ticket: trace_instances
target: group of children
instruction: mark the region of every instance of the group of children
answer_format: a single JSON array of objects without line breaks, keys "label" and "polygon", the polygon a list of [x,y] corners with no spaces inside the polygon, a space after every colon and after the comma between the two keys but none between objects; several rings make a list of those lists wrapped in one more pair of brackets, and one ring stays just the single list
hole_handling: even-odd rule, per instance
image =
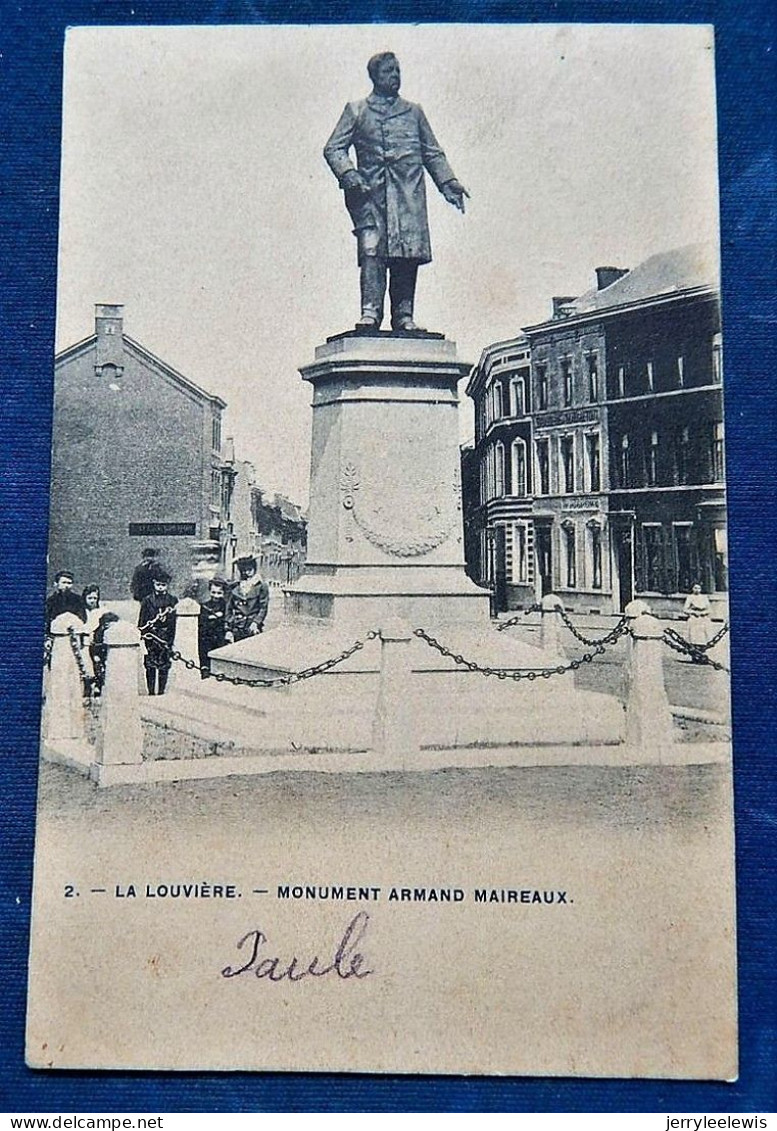
[{"label": "group of children", "polygon": [[46,639],[45,660],[48,665],[50,658],[52,641],[51,630],[52,622],[64,613],[70,613],[83,622],[83,627],[78,629],[77,635],[81,648],[84,688],[85,695],[99,697],[104,683],[107,649],[104,640],[104,633],[109,624],[119,619],[114,613],[103,610],[100,606],[100,587],[96,584],[88,584],[79,594],[74,588],[74,575],[68,571],[62,570],[55,575],[54,590],[46,600]]},{"label": "group of children", "polygon": [[[231,583],[220,577],[214,577],[208,584],[208,598],[200,603],[198,618],[198,651],[201,679],[211,675],[209,653],[227,644],[261,633],[269,607],[269,588],[259,575],[256,557],[247,554],[235,562],[239,579]],[[143,560],[133,574],[132,591],[140,606],[137,624],[144,646],[143,664],[148,695],[162,695],[167,687],[176,635],[178,598],[169,591],[171,577],[158,560],[157,550],[143,551]],[[99,696],[104,684],[107,650],[103,637],[108,624],[118,619],[115,614],[100,609],[100,587],[93,584],[85,587],[80,595],[74,589],[73,573],[61,569],[56,575],[54,589],[46,601],[47,656],[50,652],[52,622],[63,613],[71,613],[83,622],[83,629],[78,629],[85,671],[85,694]]]},{"label": "group of children", "polygon": [[[248,555],[238,559],[236,563],[239,579],[231,584],[221,577],[211,578],[207,600],[201,602],[198,618],[198,652],[201,678],[206,680],[211,674],[209,653],[229,643],[261,633],[269,606],[269,588],[259,575],[255,557]],[[152,571],[151,581],[152,589],[141,600],[138,624],[145,646],[144,665],[149,695],[163,694],[167,684],[176,629],[176,598],[168,592],[170,577],[164,571]]]}]

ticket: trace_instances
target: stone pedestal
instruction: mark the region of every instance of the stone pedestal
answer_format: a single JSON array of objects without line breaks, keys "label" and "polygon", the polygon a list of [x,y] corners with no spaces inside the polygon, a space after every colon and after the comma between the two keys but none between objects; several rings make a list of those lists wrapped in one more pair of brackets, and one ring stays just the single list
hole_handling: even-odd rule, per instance
[{"label": "stone pedestal", "polygon": [[467,578],[464,569],[458,418],[458,383],[470,367],[457,359],[455,344],[439,334],[348,333],[334,337],[316,349],[314,362],[299,370],[313,388],[313,419],[308,553],[305,573],[287,592],[287,610],[295,615],[376,628],[387,617],[401,617],[413,623],[487,623],[488,595]]},{"label": "stone pedestal", "polygon": [[[330,339],[300,373],[313,387],[312,451],[307,564],[304,575],[287,590],[286,621],[268,632],[211,652],[212,672],[238,678],[265,678],[303,671],[332,660],[373,629],[381,635],[322,675],[291,689],[287,707],[289,720],[310,719],[310,745],[321,745],[324,726],[342,725],[341,748],[349,747],[352,722],[367,713],[372,719],[372,743],[386,767],[412,769],[429,763],[429,750],[447,748],[481,749],[508,744],[618,743],[623,731],[623,711],[613,698],[574,691],[572,675],[518,682],[485,677],[456,662],[457,655],[484,667],[509,669],[557,667],[560,656],[495,633],[489,618],[489,592],[476,586],[465,574],[461,504],[458,383],[470,367],[458,361],[454,343],[430,334],[346,334]],[[418,627],[427,630],[446,650],[442,652],[413,633]]]}]

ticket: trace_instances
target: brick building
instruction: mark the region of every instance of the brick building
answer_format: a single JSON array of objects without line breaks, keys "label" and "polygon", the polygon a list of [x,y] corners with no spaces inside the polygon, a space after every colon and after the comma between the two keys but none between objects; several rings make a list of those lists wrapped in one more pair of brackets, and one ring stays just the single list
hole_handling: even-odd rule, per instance
[{"label": "brick building", "polygon": [[56,355],[55,366],[49,565],[51,575],[64,566],[74,571],[77,584],[100,583],[104,598],[128,598],[130,576],[144,546],[158,547],[180,593],[189,584],[196,559],[223,553],[222,518],[224,470],[221,452],[221,424],[225,401],[203,390],[124,333],[122,305],[96,305],[94,335]]},{"label": "brick building", "polygon": [[[613,288],[618,307],[605,316],[607,351],[607,403],[610,476],[610,535],[612,551],[614,607],[621,608],[633,593],[646,596],[656,612],[672,611],[696,581],[718,605],[724,605],[728,588],[720,306],[716,285],[716,263],[699,248],[687,248],[648,260]],[[580,318],[596,317],[603,298],[594,294],[579,300]]]},{"label": "brick building", "polygon": [[[620,611],[633,596],[644,596],[658,614],[676,612],[695,580],[719,603],[725,602],[727,571],[721,340],[716,256],[700,244],[653,256],[632,270],[598,267],[596,287],[579,297],[554,298],[551,319],[525,329],[519,338],[487,348],[473,373],[468,390],[475,400],[476,438],[473,456],[479,467],[478,498],[465,501],[465,515],[471,515],[469,538],[470,568],[475,579],[496,585],[499,608],[517,607],[548,591],[556,591],[577,610]],[[515,416],[516,401],[506,392],[515,378],[508,359],[519,345],[526,350],[520,366],[530,363],[531,381],[524,381],[524,421]],[[514,434],[529,446],[524,499],[515,500],[516,477],[511,465]],[[526,553],[516,569],[516,545],[525,538]],[[499,592],[500,572],[508,578],[502,596]]]},{"label": "brick building", "polygon": [[[609,468],[605,455],[608,449],[607,403],[604,384],[606,369],[606,329],[601,320],[576,318],[576,299],[564,296],[552,299],[552,320],[526,330],[531,349],[533,453],[535,473],[533,508],[535,553],[535,593],[538,597],[555,590],[569,603],[585,609],[612,610],[611,562],[607,549]],[[598,268],[596,285],[604,292],[626,273],[616,268]]]}]

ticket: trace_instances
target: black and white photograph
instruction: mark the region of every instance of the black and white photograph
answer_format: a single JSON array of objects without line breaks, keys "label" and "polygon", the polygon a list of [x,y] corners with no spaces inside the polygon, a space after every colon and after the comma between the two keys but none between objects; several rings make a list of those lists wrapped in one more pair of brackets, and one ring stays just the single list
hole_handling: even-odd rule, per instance
[{"label": "black and white photograph", "polygon": [[727,533],[714,36],[697,24],[344,25],[333,26],[72,27],[66,36],[48,570],[42,664],[43,703],[27,1027],[27,1064],[52,1069],[271,1070],[736,1080],[738,1070]]}]

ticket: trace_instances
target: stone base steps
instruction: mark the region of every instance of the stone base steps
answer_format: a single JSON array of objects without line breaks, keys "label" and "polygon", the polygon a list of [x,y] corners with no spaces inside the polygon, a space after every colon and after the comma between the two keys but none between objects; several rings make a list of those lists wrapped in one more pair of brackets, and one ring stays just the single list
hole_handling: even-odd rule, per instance
[{"label": "stone base steps", "polygon": [[433,772],[447,770],[477,768],[554,766],[558,767],[583,765],[620,767],[648,765],[687,766],[728,763],[732,753],[728,743],[688,743],[653,751],[649,763],[642,751],[632,750],[625,746],[577,747],[562,746],[424,751],[412,758],[394,761],[374,752],[256,754],[239,757],[218,756],[184,760],[176,759],[146,761],[139,765],[92,766],[90,776],[99,785],[138,784],[259,775],[270,773],[316,773],[339,774]]},{"label": "stone base steps", "polygon": [[[378,682],[366,693],[339,696],[323,680],[300,685],[288,692],[239,688],[205,680],[199,687],[178,690],[161,697],[143,699],[141,709],[145,723],[147,759],[198,758],[212,754],[235,756],[271,752],[368,750],[373,746],[372,731]],[[602,746],[622,743],[624,732],[624,711],[611,697],[589,693],[584,697],[589,709],[586,713],[563,710],[548,686],[529,689],[501,684],[477,685],[477,695],[464,688],[455,698],[426,683],[416,690],[412,707],[418,744],[425,749],[478,749],[557,746]]]}]

